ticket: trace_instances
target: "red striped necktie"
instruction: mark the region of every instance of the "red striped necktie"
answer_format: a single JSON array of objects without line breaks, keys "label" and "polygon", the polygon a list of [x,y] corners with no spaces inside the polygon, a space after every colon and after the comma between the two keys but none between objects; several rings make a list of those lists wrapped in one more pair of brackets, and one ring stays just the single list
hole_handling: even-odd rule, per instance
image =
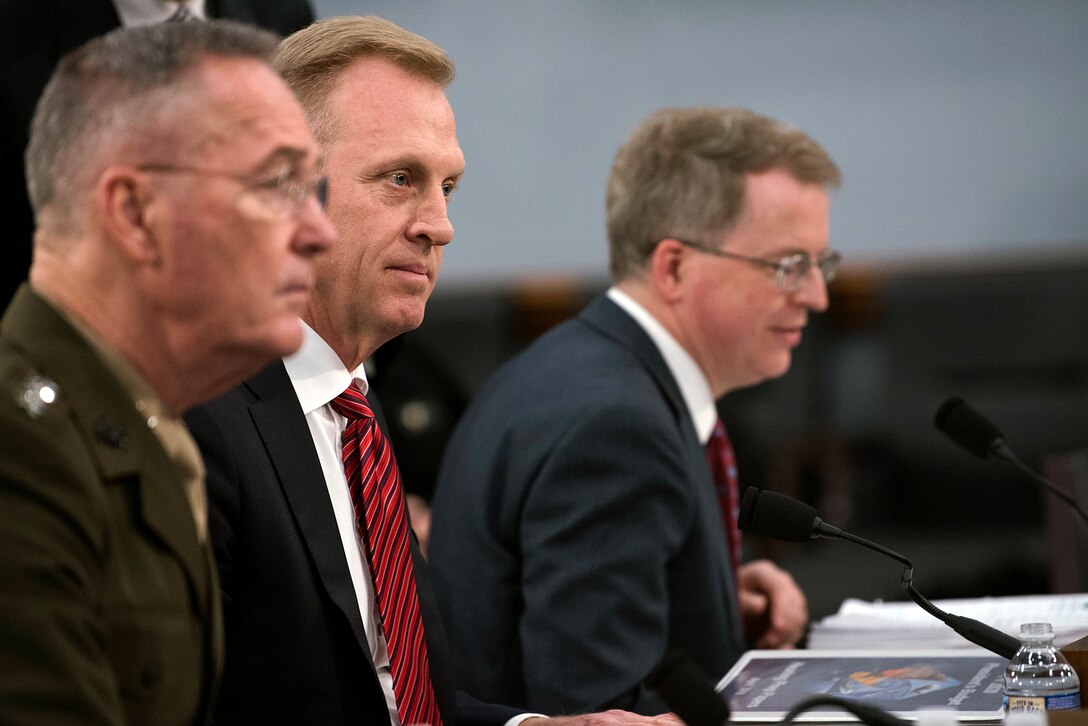
[{"label": "red striped necktie", "polygon": [[735,575],[741,559],[741,535],[738,527],[739,505],[739,487],[734,450],[722,423],[719,419],[716,423],[706,448],[708,460],[717,491],[722,518],[729,546],[731,563]]},{"label": "red striped necktie", "polygon": [[391,448],[378,426],[363,393],[353,381],[346,391],[330,402],[334,409],[349,420],[342,438],[342,455],[360,539],[363,543],[375,589],[384,634],[387,646],[399,718],[403,726],[421,724],[442,725],[429,671],[429,664],[411,558],[404,498],[399,481],[399,474]]}]

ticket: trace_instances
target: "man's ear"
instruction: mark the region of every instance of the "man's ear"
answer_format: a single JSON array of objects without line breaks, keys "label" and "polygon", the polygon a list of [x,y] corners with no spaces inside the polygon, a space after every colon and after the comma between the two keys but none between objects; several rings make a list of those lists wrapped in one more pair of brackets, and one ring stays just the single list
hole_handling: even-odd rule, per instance
[{"label": "man's ear", "polygon": [[161,260],[161,251],[158,247],[158,241],[150,226],[152,217],[151,206],[154,197],[146,175],[133,167],[125,166],[114,166],[106,169],[98,179],[95,191],[97,205],[102,216],[105,229],[111,238],[116,241],[120,252],[137,264],[158,265]]},{"label": "man's ear", "polygon": [[651,285],[662,300],[670,303],[676,301],[681,293],[681,285],[686,271],[684,266],[689,256],[689,249],[675,239],[665,238],[658,242],[651,254],[648,267],[648,278]]}]

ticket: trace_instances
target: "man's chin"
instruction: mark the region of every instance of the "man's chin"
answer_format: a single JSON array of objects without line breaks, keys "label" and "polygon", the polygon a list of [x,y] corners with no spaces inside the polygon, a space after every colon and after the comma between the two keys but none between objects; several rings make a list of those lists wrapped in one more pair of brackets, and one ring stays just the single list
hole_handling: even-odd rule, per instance
[{"label": "man's chin", "polygon": [[418,314],[408,315],[401,318],[393,328],[398,331],[393,335],[398,335],[409,332],[416,329],[423,323],[424,316],[421,310]]},{"label": "man's chin", "polygon": [[743,385],[737,388],[745,388],[754,386],[762,383],[780,378],[790,371],[791,363],[791,356],[789,352],[785,352],[779,357],[773,360],[768,360],[765,365],[760,366],[758,370],[754,370]]},{"label": "man's chin", "polygon": [[763,380],[771,380],[780,378],[789,372],[791,366],[792,358],[788,352],[783,355],[781,360],[772,365],[768,366],[768,373]]},{"label": "man's chin", "polygon": [[391,328],[400,331],[394,334],[399,334],[413,330],[419,327],[424,320],[426,304],[430,294],[430,289],[425,294],[415,295],[401,299],[399,304],[393,315],[395,319],[391,321]]}]

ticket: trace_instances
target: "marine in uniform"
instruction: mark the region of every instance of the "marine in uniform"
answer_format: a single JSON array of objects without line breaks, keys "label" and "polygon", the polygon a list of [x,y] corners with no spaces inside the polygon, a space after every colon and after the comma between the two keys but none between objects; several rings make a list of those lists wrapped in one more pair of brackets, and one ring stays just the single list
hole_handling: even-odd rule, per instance
[{"label": "marine in uniform", "polygon": [[0,592],[0,714],[28,724],[44,699],[70,723],[186,724],[206,721],[222,659],[222,630],[218,594],[207,538],[201,536],[186,490],[193,469],[182,454],[170,454],[158,431],[170,425],[155,394],[123,360],[98,341],[92,341],[53,306],[24,285],[0,324]]}]

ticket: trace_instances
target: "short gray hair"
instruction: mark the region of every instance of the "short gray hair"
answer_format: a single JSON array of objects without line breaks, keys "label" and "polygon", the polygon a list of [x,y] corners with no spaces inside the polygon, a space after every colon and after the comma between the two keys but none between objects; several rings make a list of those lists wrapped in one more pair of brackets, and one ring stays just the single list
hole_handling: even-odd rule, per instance
[{"label": "short gray hair", "polygon": [[739,108],[700,107],[661,109],[650,115],[620,148],[612,166],[606,196],[606,213],[612,278],[617,281],[643,271],[659,240],[674,237],[702,240],[718,238],[728,232],[738,220],[744,201],[745,175],[782,168],[801,182],[837,187],[841,181],[841,172],[825,150],[805,133],[782,122]]},{"label": "short gray hair", "polygon": [[26,161],[29,197],[38,220],[43,207],[54,204],[61,224],[70,226],[80,197],[109,160],[105,157],[119,147],[161,142],[179,126],[166,107],[181,93],[178,88],[190,70],[209,57],[254,58],[269,64],[279,39],[272,33],[236,22],[218,20],[206,22],[179,22],[118,29],[92,40],[62,59],[39,100],[31,125]]}]

